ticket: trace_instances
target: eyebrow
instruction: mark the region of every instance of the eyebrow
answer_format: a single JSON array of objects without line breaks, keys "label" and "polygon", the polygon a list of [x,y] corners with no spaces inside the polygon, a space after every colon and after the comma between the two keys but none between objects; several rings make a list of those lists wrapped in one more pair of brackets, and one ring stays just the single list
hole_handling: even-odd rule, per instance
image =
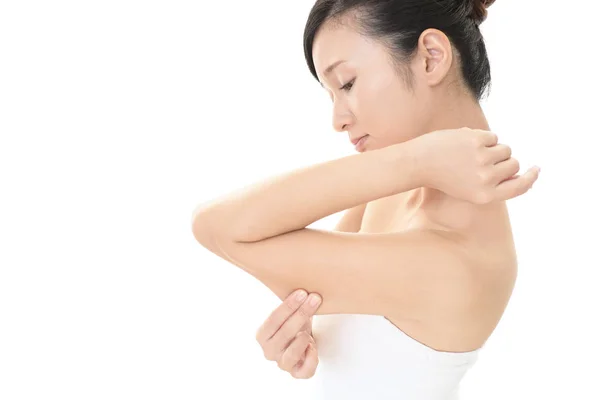
[{"label": "eyebrow", "polygon": [[[346,62],[347,61],[342,59],[335,62],[325,69],[324,74],[324,76],[330,74],[336,67],[342,63]],[[323,88],[323,84],[321,81],[320,83]]]}]

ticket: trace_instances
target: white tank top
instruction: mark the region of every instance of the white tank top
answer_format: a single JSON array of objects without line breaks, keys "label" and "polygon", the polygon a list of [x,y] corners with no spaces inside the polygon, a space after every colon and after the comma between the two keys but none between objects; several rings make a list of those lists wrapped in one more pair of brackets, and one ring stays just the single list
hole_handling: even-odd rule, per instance
[{"label": "white tank top", "polygon": [[399,329],[383,316],[356,314],[334,314],[330,315],[314,315],[313,320],[313,336],[318,344],[319,364],[310,384],[311,399],[328,400],[363,400],[367,399],[380,400],[459,400],[459,385],[466,372],[476,361],[481,348],[473,351],[457,353],[437,351],[414,339]]}]

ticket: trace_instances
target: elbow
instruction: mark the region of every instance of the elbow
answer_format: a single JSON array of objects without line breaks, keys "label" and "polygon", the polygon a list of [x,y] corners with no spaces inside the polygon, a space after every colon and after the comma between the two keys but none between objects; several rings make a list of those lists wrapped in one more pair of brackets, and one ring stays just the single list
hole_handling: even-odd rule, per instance
[{"label": "elbow", "polygon": [[215,233],[214,231],[216,226],[213,221],[215,221],[215,208],[213,203],[203,203],[196,206],[192,213],[191,224],[193,235],[201,244],[205,238]]},{"label": "elbow", "polygon": [[195,238],[200,244],[205,245],[213,241],[212,239],[217,233],[215,228],[214,219],[211,212],[205,208],[199,205],[194,211],[192,217],[191,224],[192,232]]},{"label": "elbow", "polygon": [[208,242],[211,236],[211,229],[209,225],[208,227],[207,220],[200,213],[194,212],[192,219],[191,226],[193,235],[197,242],[203,245]]},{"label": "elbow", "polygon": [[211,221],[210,215],[201,214],[195,214],[192,220],[192,228],[193,234],[197,242],[201,244],[205,248],[217,256],[228,262],[241,267],[228,253],[228,249],[233,249],[232,245],[234,241],[232,240],[230,236],[223,236],[221,231],[215,229],[215,225]]},{"label": "elbow", "polygon": [[192,218],[192,230],[196,239],[201,243],[209,237],[217,236],[222,240],[226,240],[234,242],[251,242],[259,240],[254,238],[246,224],[233,224],[230,218],[223,217],[222,213],[218,215],[214,209],[203,208],[199,207],[194,212]]},{"label": "elbow", "polygon": [[215,229],[210,216],[202,212],[198,213],[194,213],[192,220],[192,233],[197,242],[214,254],[222,258],[226,259],[226,258],[218,244],[217,239],[222,240]]},{"label": "elbow", "polygon": [[252,233],[256,230],[251,229],[252,225],[245,220],[246,216],[227,210],[214,203],[207,205],[203,204],[197,207],[192,214],[192,230],[197,240],[202,243],[201,239],[203,240],[210,236],[218,236],[220,240],[226,240],[234,242],[252,242],[260,240],[264,238]]}]

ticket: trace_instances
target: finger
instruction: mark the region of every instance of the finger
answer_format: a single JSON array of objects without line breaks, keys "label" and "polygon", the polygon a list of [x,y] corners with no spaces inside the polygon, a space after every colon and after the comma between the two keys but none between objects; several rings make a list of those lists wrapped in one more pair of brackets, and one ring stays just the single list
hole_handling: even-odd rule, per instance
[{"label": "finger", "polygon": [[509,159],[510,159],[512,155],[512,151],[510,147],[506,145],[502,144],[498,144],[498,145],[491,147],[488,150],[487,148],[489,164],[493,165]]},{"label": "finger", "polygon": [[300,363],[293,367],[291,375],[295,378],[300,379],[307,379],[314,376],[319,362],[317,349],[316,349],[315,345],[311,343],[307,348],[304,360]]},{"label": "finger", "polygon": [[[321,300],[319,295],[313,292],[302,305],[292,316],[287,319],[281,327],[268,342],[266,346],[270,352],[278,353],[283,352],[294,338],[303,328],[318,308]],[[314,298],[319,299],[319,303],[313,305],[309,302]]]},{"label": "finger", "polygon": [[311,316],[301,330],[305,330],[306,331],[311,335],[312,335],[312,330],[313,316]]},{"label": "finger", "polygon": [[540,168],[536,166],[531,168],[525,173],[523,175],[508,179],[504,181],[496,187],[496,198],[499,200],[506,200],[520,196],[528,191],[539,177]]},{"label": "finger", "polygon": [[492,166],[491,182],[497,185],[509,178],[517,174],[520,169],[520,165],[517,159],[511,157],[510,159],[500,162]]},{"label": "finger", "polygon": [[488,147],[495,146],[498,142],[498,136],[494,133],[490,131],[481,130],[480,133],[481,141],[483,145]]},{"label": "finger", "polygon": [[305,332],[299,332],[291,343],[281,356],[278,363],[279,368],[288,372],[291,372],[293,367],[300,362],[304,360],[306,351],[310,343],[310,336]]},{"label": "finger", "polygon": [[515,179],[519,178],[522,175],[517,174],[513,176],[506,179],[502,181],[497,185],[499,185],[504,182]]},{"label": "finger", "polygon": [[295,313],[306,298],[307,292],[303,290],[298,290],[289,295],[269,316],[259,328],[256,334],[256,340],[262,345],[272,337],[279,329],[284,322],[294,313]]}]

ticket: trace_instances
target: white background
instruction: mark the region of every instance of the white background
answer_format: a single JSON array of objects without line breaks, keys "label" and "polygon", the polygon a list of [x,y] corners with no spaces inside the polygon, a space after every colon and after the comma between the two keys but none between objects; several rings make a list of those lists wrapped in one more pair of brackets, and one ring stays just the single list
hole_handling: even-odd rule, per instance
[{"label": "white background", "polygon": [[[302,33],[312,1],[118,1],[2,1],[0,16],[0,399],[229,399],[244,396],[266,399],[300,399],[310,381],[295,380],[264,358],[254,336],[259,325],[281,301],[256,279],[200,247],[191,234],[191,213],[197,204],[281,172],[356,153],[344,135],[332,131],[330,99],[310,75],[303,58]],[[493,130],[527,169],[534,164],[542,166],[541,178],[527,195],[509,202],[520,265],[517,285],[504,317],[462,384],[463,399],[599,399],[600,389],[595,382],[600,372],[599,279],[598,142],[598,64],[595,3],[503,1],[494,4],[483,27],[492,67],[493,89],[483,108]],[[314,227],[331,229],[340,217],[341,212],[314,223]]]}]

